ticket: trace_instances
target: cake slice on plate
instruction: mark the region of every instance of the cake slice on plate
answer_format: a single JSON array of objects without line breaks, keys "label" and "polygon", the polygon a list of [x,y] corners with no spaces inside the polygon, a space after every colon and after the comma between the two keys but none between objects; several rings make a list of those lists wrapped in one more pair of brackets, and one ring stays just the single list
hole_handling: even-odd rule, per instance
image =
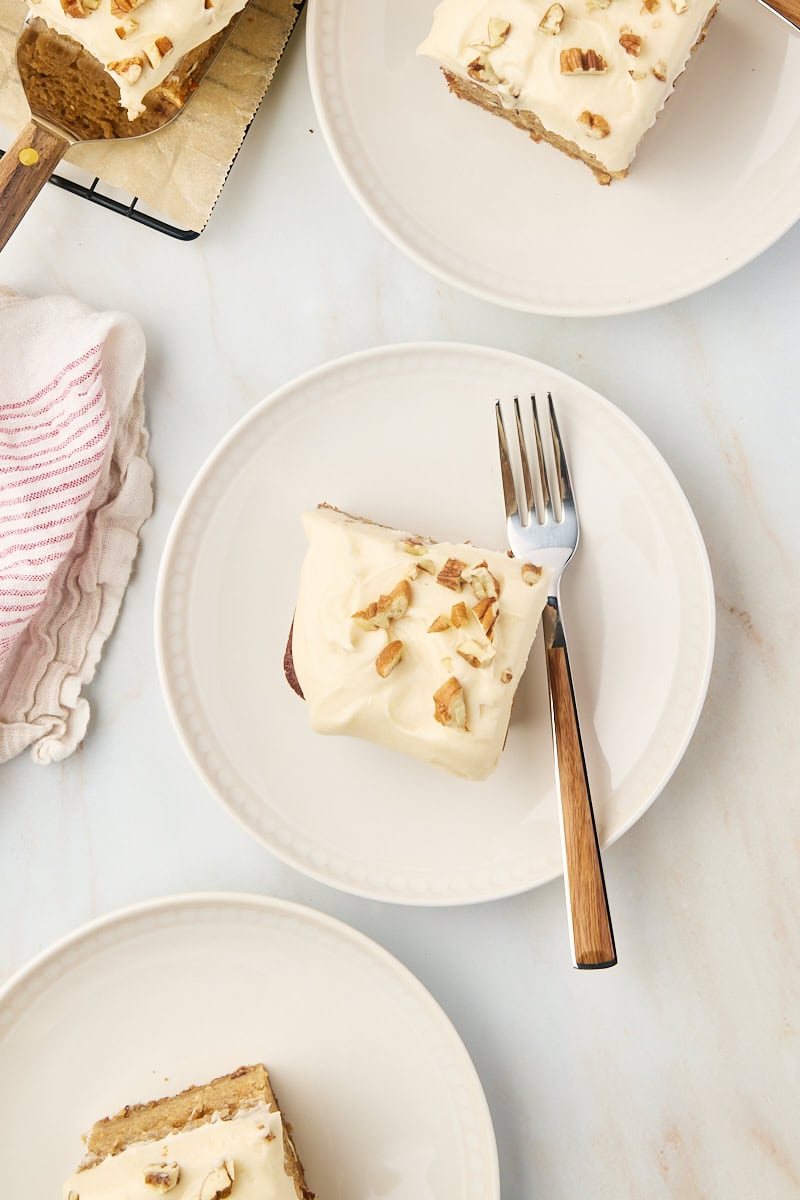
[{"label": "cake slice on plate", "polygon": [[87,1153],[79,1168],[64,1185],[64,1200],[143,1200],[169,1194],[172,1200],[313,1200],[313,1193],[308,1189],[288,1124],[284,1120],[263,1065],[248,1066],[165,1099],[125,1107],[117,1115],[98,1121],[85,1137]]},{"label": "cake slice on plate", "polygon": [[418,52],[434,59],[442,67],[450,91],[527,131],[535,141],[544,140],[589,166],[602,184],[625,177],[643,135],[656,120],[696,45],[701,42],[719,0],[447,0],[443,0],[434,11],[432,28]]},{"label": "cake slice on plate", "polygon": [[478,548],[469,543],[440,542],[380,525],[324,505],[302,515],[308,543],[285,664],[287,678],[308,703],[310,726],[319,733],[357,736],[414,756],[470,779],[485,779],[496,766],[504,745],[512,706],[547,597],[548,571],[500,552]]}]

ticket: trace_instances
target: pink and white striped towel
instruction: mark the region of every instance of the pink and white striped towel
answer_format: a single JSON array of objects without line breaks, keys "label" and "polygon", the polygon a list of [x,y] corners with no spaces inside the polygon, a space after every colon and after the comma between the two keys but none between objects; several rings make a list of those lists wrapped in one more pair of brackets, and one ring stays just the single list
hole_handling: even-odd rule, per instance
[{"label": "pink and white striped towel", "polygon": [[145,348],[142,331],[131,318],[118,314],[97,314],[67,296],[30,300],[0,290],[0,763],[30,746],[37,762],[59,761],[72,752],[85,735],[90,708],[80,689],[92,678],[104,644],[116,620],[138,546],[138,531],[152,509],[152,473],[146,458],[148,437],[144,424],[142,381]]}]

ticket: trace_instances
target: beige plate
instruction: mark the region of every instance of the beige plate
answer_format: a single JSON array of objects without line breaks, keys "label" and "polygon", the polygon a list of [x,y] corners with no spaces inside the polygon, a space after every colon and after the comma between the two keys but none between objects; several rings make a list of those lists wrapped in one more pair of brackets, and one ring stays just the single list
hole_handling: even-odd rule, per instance
[{"label": "beige plate", "polygon": [[642,814],[668,780],[686,748],[705,697],[714,639],[714,597],[707,557],[696,523],[676,480],[653,446],[623,413],[579,382],[528,358],[470,345],[423,344],[386,347],[331,363],[290,384],[254,410],[231,432],[202,469],[181,507],[162,559],[157,605],[157,647],[164,691],[181,738],[200,775],[243,826],[286,861],[330,885],[379,899],[420,904],[465,903],[524,891],[562,872],[546,681],[538,646],[517,692],[507,744],[496,773],[484,783],[471,783],[366,742],[311,733],[305,707],[283,678],[283,655],[305,546],[299,514],[322,499],[393,526],[503,549],[505,518],[496,443],[494,398],[553,391],[581,512],[582,545],[563,581],[563,603],[598,826],[605,844],[617,838]]}]

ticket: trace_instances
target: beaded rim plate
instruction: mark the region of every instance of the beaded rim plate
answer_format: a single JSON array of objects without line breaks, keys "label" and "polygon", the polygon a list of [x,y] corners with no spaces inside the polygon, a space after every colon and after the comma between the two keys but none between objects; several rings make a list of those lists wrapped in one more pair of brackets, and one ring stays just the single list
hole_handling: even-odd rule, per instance
[{"label": "beaded rim plate", "polygon": [[316,0],[307,13],[307,54],[312,93],[321,129],[339,172],[376,226],[407,255],[446,282],[495,303],[535,313],[576,316],[632,312],[679,299],[727,276],[768,248],[800,217],[800,108],[797,103],[800,42],[778,18],[750,0],[725,0],[664,111],[643,140],[628,178],[601,188],[587,168],[546,145],[534,146],[524,133],[450,95],[435,63],[414,53],[429,30],[435,0]]},{"label": "beaded rim plate", "polygon": [[15,1148],[4,1167],[4,1189],[9,1196],[56,1196],[83,1153],[80,1136],[98,1118],[129,1103],[170,1094],[252,1062],[264,1061],[293,1129],[310,1187],[329,1200],[388,1194],[398,1200],[500,1200],[498,1159],[490,1115],[477,1074],[460,1038],[438,1004],[410,972],[377,943],[334,918],[287,901],[257,896],[214,893],[171,897],[122,910],[79,929],[40,955],[0,990],[0,1119],[7,1145]]},{"label": "beaded rim plate", "polygon": [[366,742],[312,734],[304,706],[284,680],[282,663],[305,545],[299,513],[323,500],[391,526],[502,549],[506,541],[493,409],[494,398],[552,391],[558,407],[582,520],[582,546],[564,578],[563,596],[584,741],[602,842],[611,843],[637,820],[670,778],[691,737],[706,694],[714,643],[714,598],[708,559],[694,517],[672,473],[642,432],[612,404],[572,378],[519,355],[463,344],[414,344],[381,348],[330,363],[280,389],[234,428],[203,466],[178,512],[162,559],[156,603],[156,642],[162,688],[179,736],[200,776],[243,827],[286,862],[329,885],[373,898],[416,904],[466,903],[522,892],[562,873],[544,663],[537,643],[517,694],[507,743],[496,773],[484,783],[469,783]]}]

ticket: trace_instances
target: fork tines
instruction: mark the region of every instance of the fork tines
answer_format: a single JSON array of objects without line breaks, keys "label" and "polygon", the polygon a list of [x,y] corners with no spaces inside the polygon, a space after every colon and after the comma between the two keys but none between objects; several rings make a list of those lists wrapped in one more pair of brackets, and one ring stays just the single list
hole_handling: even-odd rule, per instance
[{"label": "fork tines", "polygon": [[[524,493],[524,522],[528,523],[535,518],[540,523],[561,519],[561,512],[555,513],[552,500],[553,490],[551,486],[536,397],[531,395],[531,409],[536,455],[533,478],[531,471],[531,463],[518,396],[513,400]],[[548,391],[547,398],[549,430],[553,456],[553,476],[562,509],[564,502],[572,502],[572,489],[555,412],[552,394]],[[519,505],[500,402],[496,401],[496,414],[503,488],[507,518],[519,513]]]}]

